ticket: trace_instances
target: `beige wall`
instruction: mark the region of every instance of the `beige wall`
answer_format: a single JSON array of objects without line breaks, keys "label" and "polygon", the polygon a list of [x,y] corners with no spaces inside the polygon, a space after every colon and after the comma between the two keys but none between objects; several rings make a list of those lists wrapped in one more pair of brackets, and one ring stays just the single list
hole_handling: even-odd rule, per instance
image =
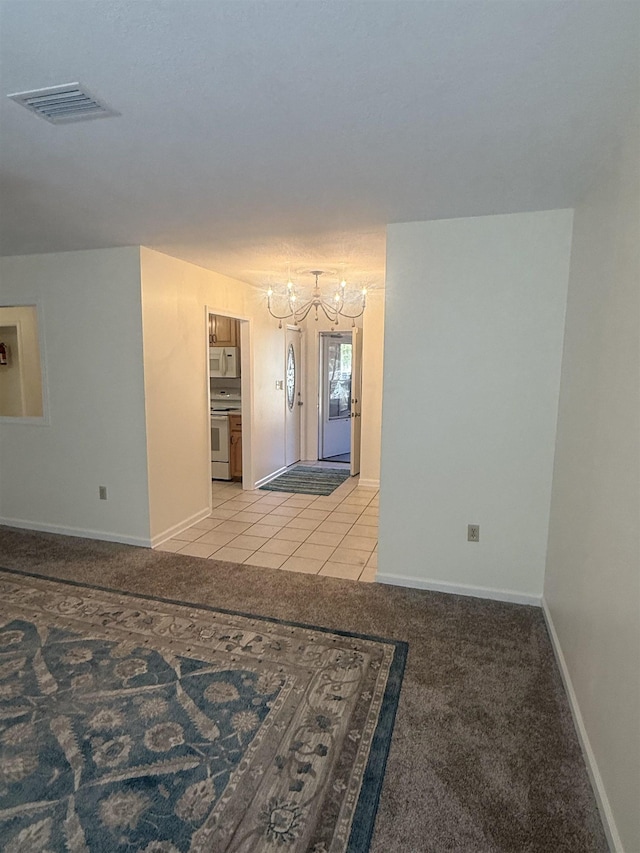
[{"label": "beige wall", "polygon": [[640,289],[640,222],[639,139],[634,136],[620,155],[610,158],[587,198],[576,208],[565,335],[548,554],[544,593],[581,716],[585,742],[592,755],[605,816],[609,818],[614,849],[635,853],[640,850],[640,639],[640,349],[639,345]]},{"label": "beige wall", "polygon": [[[5,421],[0,424],[0,523],[142,544],[149,542],[149,531],[140,296],[139,253],[135,248],[114,249],[2,258],[0,262],[0,301],[5,302],[36,302],[42,310],[39,319],[43,333],[48,392],[48,421],[25,423]],[[98,485],[108,486],[108,501],[99,500]]]},{"label": "beige wall", "polygon": [[243,383],[243,412],[249,413],[253,426],[250,443],[252,468],[247,474],[250,486],[284,466],[284,391],[276,389],[276,381],[284,378],[284,344],[276,323],[269,318],[262,304],[263,294],[246,284],[146,248],[141,248],[141,265],[144,365],[151,530],[152,541],[159,541],[209,507],[210,483],[207,337],[206,310],[250,319],[248,357],[251,392],[248,400]]},{"label": "beige wall", "polygon": [[384,289],[370,291],[367,298],[367,306],[364,317],[363,330],[362,385],[362,428],[360,482],[364,485],[378,486],[380,482],[381,431],[383,387],[384,341]]},{"label": "beige wall", "polygon": [[[545,563],[571,235],[572,211],[562,210],[392,225],[388,227],[380,536],[378,577],[385,581],[536,603],[541,599]],[[480,542],[467,542],[467,524],[480,524]]]},{"label": "beige wall", "polygon": [[0,307],[0,327],[4,330],[0,336],[0,340],[10,343],[11,349],[8,365],[0,367],[0,416],[43,417],[43,395],[37,313],[35,305],[8,306]]}]

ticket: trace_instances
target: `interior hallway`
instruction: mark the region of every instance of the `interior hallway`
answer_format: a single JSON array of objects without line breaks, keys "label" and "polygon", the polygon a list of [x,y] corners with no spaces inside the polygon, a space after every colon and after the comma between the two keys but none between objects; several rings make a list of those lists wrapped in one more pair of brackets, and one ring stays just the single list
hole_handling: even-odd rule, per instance
[{"label": "interior hallway", "polygon": [[156,550],[270,568],[372,582],[375,578],[377,567],[378,516],[379,494],[375,489],[359,487],[357,476],[344,481],[329,497],[266,491],[243,491],[240,483],[212,481],[212,511],[210,515],[161,545]]}]

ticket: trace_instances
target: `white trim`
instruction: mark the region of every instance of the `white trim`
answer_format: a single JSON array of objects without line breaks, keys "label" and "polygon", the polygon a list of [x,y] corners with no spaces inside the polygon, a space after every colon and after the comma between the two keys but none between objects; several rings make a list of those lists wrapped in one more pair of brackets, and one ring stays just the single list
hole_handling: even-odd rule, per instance
[{"label": "white trim", "polygon": [[376,489],[380,488],[380,479],[363,479],[361,476],[358,483],[358,488]]},{"label": "white trim", "polygon": [[295,463],[290,466],[285,466],[255,482],[253,488],[257,489],[269,482],[288,470],[288,469],[293,467],[299,463]]},{"label": "white trim", "polygon": [[544,616],[553,649],[568,699],[570,708],[590,780],[598,806],[606,837],[612,853],[624,853],[624,848],[617,829],[612,811],[590,742],[585,724],[580,709],[567,664],[563,654],[559,639],[546,601],[543,597],[541,602]]},{"label": "white trim", "polygon": [[209,517],[211,511],[211,507],[207,507],[195,513],[191,516],[166,529],[161,533],[151,538],[150,542],[150,546],[154,548],[175,536],[177,534],[187,529],[203,519]]},{"label": "white trim", "polygon": [[110,532],[62,526],[63,525],[48,524],[26,520],[0,517],[0,525],[24,529],[98,540],[115,542],[149,548],[152,542],[149,538],[129,536]]},{"label": "white trim", "polygon": [[378,573],[375,580],[380,583],[453,594],[541,607],[541,596],[522,593],[516,591],[481,587],[476,587],[460,584],[445,583],[433,580],[385,573]]},{"label": "white trim", "polygon": [[239,317],[240,345],[241,377],[241,383],[242,445],[242,490],[252,488],[248,485],[253,482],[254,453],[253,449],[254,401],[253,379],[254,375],[253,364],[253,331],[252,320]]}]

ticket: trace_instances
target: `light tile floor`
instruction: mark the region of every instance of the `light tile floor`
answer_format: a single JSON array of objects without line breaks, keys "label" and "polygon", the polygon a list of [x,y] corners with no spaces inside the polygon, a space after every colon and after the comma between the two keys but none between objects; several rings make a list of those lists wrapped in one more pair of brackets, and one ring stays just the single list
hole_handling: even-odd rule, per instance
[{"label": "light tile floor", "polygon": [[240,483],[212,481],[212,512],[209,516],[156,548],[158,550],[266,567],[370,582],[375,580],[377,564],[378,516],[378,490],[359,487],[357,477],[348,479],[328,497],[264,491],[243,491]]}]

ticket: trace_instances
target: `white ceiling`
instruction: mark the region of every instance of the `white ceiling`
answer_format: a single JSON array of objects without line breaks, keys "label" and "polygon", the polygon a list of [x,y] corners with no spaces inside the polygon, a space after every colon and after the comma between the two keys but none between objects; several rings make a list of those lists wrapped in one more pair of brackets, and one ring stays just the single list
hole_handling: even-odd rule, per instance
[{"label": "white ceiling", "polygon": [[[302,267],[333,267],[374,285],[384,278],[385,224],[392,222],[574,206],[638,105],[640,4],[613,0],[503,0],[385,1],[127,0],[0,0],[0,230],[3,255],[137,244],[148,245],[255,284]],[[7,93],[79,81],[121,114],[117,117],[55,127],[4,97]]]}]

